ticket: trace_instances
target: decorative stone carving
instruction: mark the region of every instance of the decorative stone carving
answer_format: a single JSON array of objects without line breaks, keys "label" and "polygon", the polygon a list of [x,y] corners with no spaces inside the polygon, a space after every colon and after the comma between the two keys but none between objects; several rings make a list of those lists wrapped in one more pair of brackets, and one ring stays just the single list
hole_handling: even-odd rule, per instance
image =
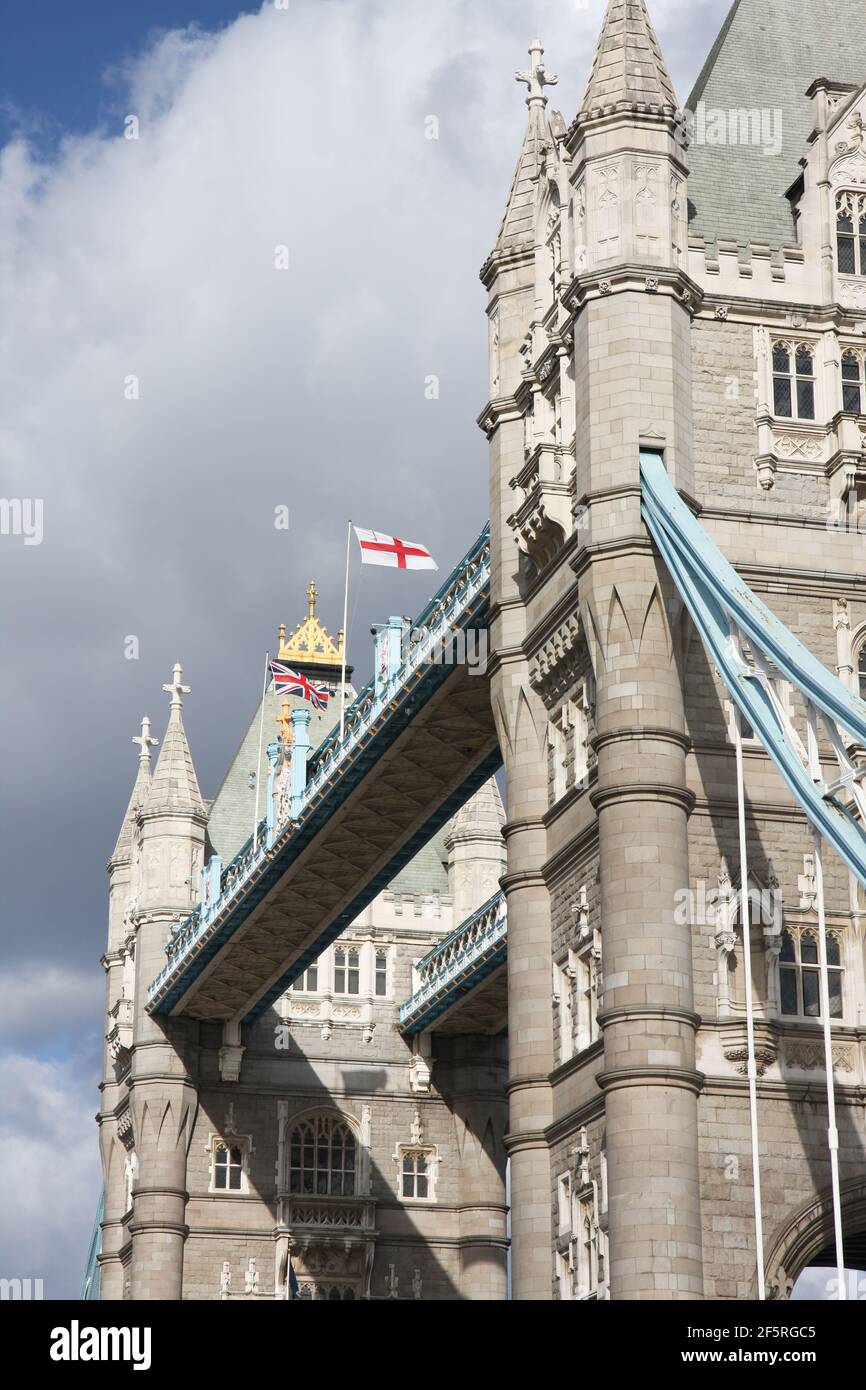
[{"label": "decorative stone carving", "polygon": [[432,1079],[432,1067],[431,1063],[432,1049],[431,1039],[428,1033],[422,1033],[414,1037],[413,1044],[414,1051],[409,1066],[410,1089],[417,1094],[430,1094]]},{"label": "decorative stone carving", "polygon": [[[735,1070],[741,1075],[746,1076],[748,1072],[748,1046],[726,1045],[724,1049],[724,1055],[727,1060],[735,1063]],[[755,1045],[756,1072],[758,1076],[763,1076],[767,1068],[775,1062],[777,1053],[776,1046],[769,1044],[761,1046]]]},{"label": "decorative stone carving", "polygon": [[229,1020],[223,1024],[223,1043],[219,1052],[219,1063],[221,1079],[225,1082],[238,1083],[240,1076],[242,1060],[245,1052],[245,1046],[241,1041],[241,1025],[239,1020]]},{"label": "decorative stone carving", "polygon": [[[815,1042],[796,1041],[786,1042],[784,1049],[784,1060],[789,1067],[805,1070],[824,1070],[825,1063],[823,1041],[816,1040]],[[834,1044],[832,1048],[833,1070],[852,1074],[855,1069],[855,1053],[852,1047]]]},{"label": "decorative stone carving", "polygon": [[529,665],[529,679],[534,688],[538,690],[548,707],[555,705],[590,671],[590,658],[580,617],[576,612],[569,616],[535,654]]},{"label": "decorative stone carving", "polygon": [[814,460],[821,458],[823,449],[820,441],[813,436],[775,434],[773,438],[773,447],[776,454],[785,459],[794,459],[799,458]]}]

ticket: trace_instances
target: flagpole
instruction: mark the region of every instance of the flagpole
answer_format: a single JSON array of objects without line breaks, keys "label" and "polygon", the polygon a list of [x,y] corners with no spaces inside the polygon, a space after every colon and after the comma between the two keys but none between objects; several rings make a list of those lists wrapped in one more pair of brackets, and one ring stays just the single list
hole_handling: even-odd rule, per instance
[{"label": "flagpole", "polygon": [[839,1142],[835,1098],[835,1082],[833,1064],[833,1050],[830,1011],[826,921],[824,895],[823,849],[819,832],[813,827],[813,843],[815,859],[815,879],[819,934],[819,971],[828,1117],[828,1143],[831,1172],[831,1183],[834,1236],[837,1270],[837,1300],[846,1301],[847,1297],[839,1165]]},{"label": "flagpole", "polygon": [[759,1151],[756,1060],[751,953],[751,922],[748,866],[741,714],[737,705],[732,702],[732,721],[735,746],[741,891],[741,907],[740,914],[743,942],[743,958],[747,1032],[747,1071],[749,1098],[750,1127],[758,1302],[766,1299],[765,1282],[763,1226]]},{"label": "flagpole", "polygon": [[343,644],[341,682],[340,713],[340,743],[344,740],[345,718],[346,657],[348,635],[347,630],[348,614],[349,573],[350,563],[352,522],[350,518],[348,524],[347,537],[344,595],[343,628]]},{"label": "flagpole", "polygon": [[253,853],[257,850],[258,840],[260,793],[265,705],[265,698],[267,691],[269,664],[269,652],[266,652],[263,680],[257,765],[255,777],[255,803],[253,841]]}]

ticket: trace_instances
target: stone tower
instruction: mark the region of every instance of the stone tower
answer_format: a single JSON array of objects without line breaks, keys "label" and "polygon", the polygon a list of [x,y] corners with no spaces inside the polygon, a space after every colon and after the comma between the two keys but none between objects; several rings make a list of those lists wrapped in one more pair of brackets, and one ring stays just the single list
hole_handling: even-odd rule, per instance
[{"label": "stone tower", "polygon": [[[761,0],[737,0],[703,70],[689,112],[681,112],[644,0],[609,0],[585,90],[570,126],[547,106],[552,77],[537,39],[529,51],[527,128],[495,246],[481,273],[488,294],[490,398],[479,420],[490,441],[492,612],[491,696],[506,768],[509,1013],[509,1103],[514,1297],[682,1299],[753,1296],[755,1257],[749,1182],[724,1178],[749,1155],[742,958],[727,864],[736,860],[736,792],[726,696],[641,521],[640,452],[661,455],[668,474],[717,543],[785,622],[852,685],[866,671],[862,557],[829,518],[850,515],[861,503],[866,361],[862,349],[866,261],[855,249],[854,221],[863,229],[863,57],[849,48],[856,6],[785,2],[783,33],[769,32]],[[813,1251],[826,1244],[828,1164],[805,1115],[804,1036],[816,1026],[802,995],[814,914],[808,826],[756,745],[747,750],[751,861],[758,885],[784,902],[783,928],[769,924],[756,945],[769,1229],[765,1253],[769,1284],[781,1297],[804,1258],[793,1232],[809,1226]],[[853,1045],[863,1000],[862,890],[836,867],[832,910],[846,992],[837,1014]],[[846,1098],[848,1200],[859,1213],[864,1117],[853,1091]],[[718,911],[694,911],[709,882]],[[784,1151],[791,1194],[773,1181]],[[769,109],[752,111],[756,91]]]},{"label": "stone tower", "polygon": [[[150,722],[143,721],[137,776],[110,865],[106,1051],[99,1122],[105,1193],[99,1266],[102,1299],[275,1299],[358,1300],[503,1299],[506,1295],[505,1115],[504,1044],[499,1023],[476,1032],[466,1024],[422,1043],[400,1032],[400,1007],[413,993],[416,964],[478,912],[496,892],[503,865],[502,808],[495,782],[485,783],[271,1006],[255,1019],[183,1018],[148,1014],[148,989],[165,965],[167,941],[248,850],[254,817],[268,814],[257,747],[292,748],[301,714],[316,749],[331,731],[338,700],[312,712],[303,697],[268,693],[250,721],[212,803],[202,799],[183,724],[181,667],[167,686],[170,716],[152,776]],[[336,695],[342,672],[342,635],[332,640],[315,615],[316,586],[310,585],[307,616],[290,634],[280,629],[279,656]]]},{"label": "stone tower", "polygon": [[197,897],[204,858],[206,815],[183,725],[182,698],[190,689],[182,684],[180,664],[175,665],[171,682],[163,688],[171,696],[169,720],[150,788],[138,816],[141,871],[137,908],[135,1011],[132,1066],[129,1084],[136,1162],[133,1216],[128,1229],[131,1236],[131,1296],[135,1299],[181,1297],[183,1269],[183,1246],[186,1230],[186,1162],[197,1110],[197,1092],[186,1048],[195,1041],[187,1035],[188,1025],[152,1019],[143,1008],[149,984],[162,967],[170,923],[187,912]]}]

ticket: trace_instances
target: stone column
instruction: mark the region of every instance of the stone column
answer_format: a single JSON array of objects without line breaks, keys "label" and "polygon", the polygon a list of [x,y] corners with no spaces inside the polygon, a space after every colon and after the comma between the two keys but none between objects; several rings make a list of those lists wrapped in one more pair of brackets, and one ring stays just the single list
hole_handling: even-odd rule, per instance
[{"label": "stone column", "polygon": [[506,481],[517,473],[523,458],[523,423],[515,421],[502,423],[493,442],[494,472],[493,495],[504,515],[492,509],[492,581],[493,599],[491,693],[506,770],[506,872],[502,880],[508,908],[509,1082],[509,1125],[506,1144],[510,1160],[512,1262],[512,1297],[517,1300],[549,1300],[552,1295],[552,1246],[549,1150],[545,1132],[552,1119],[553,1016],[551,993],[551,927],[549,893],[541,870],[548,850],[543,818],[548,806],[546,733],[547,721],[543,705],[530,685],[523,645],[527,614],[514,582],[519,558],[514,537],[506,520],[510,500]]},{"label": "stone column", "polygon": [[[132,1238],[131,1297],[135,1300],[181,1300],[183,1285],[183,1250],[186,1237],[186,1164],[197,1108],[197,1090],[186,1064],[189,1030],[196,1026],[179,1021],[153,1019],[138,1006],[130,1089],[138,1170],[134,1191],[134,1211],[128,1227]],[[144,923],[139,928],[136,965],[136,1002],[146,999],[147,987],[163,965],[167,923],[164,918]]]},{"label": "stone column", "polygon": [[[577,353],[588,362],[588,400],[601,390],[606,358],[588,351],[589,343],[604,334],[620,352],[609,419],[590,427],[590,526],[587,567],[581,578],[581,614],[592,647],[597,686],[596,729],[598,780],[590,794],[599,822],[603,988],[599,1020],[604,1036],[604,1068],[598,1079],[605,1093],[609,1205],[610,1289],[613,1299],[699,1299],[703,1292],[698,1150],[698,1094],[702,1078],[696,1073],[690,924],[675,920],[676,893],[689,887],[687,822],[693,799],[687,788],[682,676],[684,607],[640,522],[639,452],[650,400],[658,442],[673,478],[687,486],[690,460],[690,418],[687,406],[688,316],[672,295],[656,296],[627,291],[592,301],[578,324]],[[641,355],[640,336],[653,343],[652,357]]]},{"label": "stone column", "polygon": [[473,1301],[504,1301],[507,1297],[507,1249],[504,1133],[507,1120],[506,1074],[507,1066],[505,1039],[480,1035],[440,1035],[435,1039],[437,1084],[454,1117],[460,1167],[459,1228],[460,1254],[460,1296]]}]

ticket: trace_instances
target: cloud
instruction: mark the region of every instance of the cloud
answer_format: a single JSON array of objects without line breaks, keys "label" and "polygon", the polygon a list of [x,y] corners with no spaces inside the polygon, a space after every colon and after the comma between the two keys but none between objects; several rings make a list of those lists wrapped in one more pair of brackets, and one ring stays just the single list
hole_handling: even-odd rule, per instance
[{"label": "cloud", "polygon": [[101,1035],[101,1011],[104,1001],[104,980],[100,966],[84,969],[59,964],[31,963],[0,973],[0,1046],[42,1044],[42,1051],[53,1045],[56,1039],[80,1035],[83,1030]]},{"label": "cloud", "polygon": [[4,1099],[0,1121],[0,1187],[3,1193],[3,1218],[0,1227],[0,1278],[43,1279],[44,1297],[51,1299],[77,1297],[99,1190],[96,1132],[93,1115],[96,1108],[95,1071],[92,1058],[75,1057],[63,1062],[44,1062],[19,1053],[0,1053],[0,1092]]}]

